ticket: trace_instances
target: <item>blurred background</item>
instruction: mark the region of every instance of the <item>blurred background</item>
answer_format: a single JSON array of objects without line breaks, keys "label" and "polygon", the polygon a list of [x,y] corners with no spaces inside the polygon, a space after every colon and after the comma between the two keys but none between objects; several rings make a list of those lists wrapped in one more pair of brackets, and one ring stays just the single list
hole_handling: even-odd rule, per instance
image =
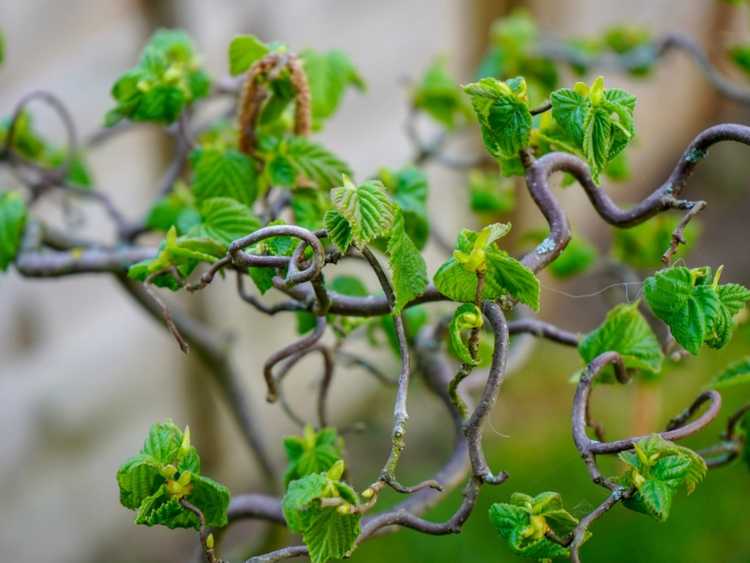
[{"label": "blurred background", "polygon": [[[263,488],[256,465],[245,450],[201,363],[181,354],[168,334],[128,300],[108,276],[74,276],[55,281],[30,281],[12,272],[0,278],[0,503],[0,551],[3,561],[149,563],[188,560],[195,546],[192,532],[134,527],[133,514],[119,506],[115,476],[118,464],[138,450],[150,424],[167,417],[191,426],[207,474],[227,483],[234,494]],[[292,1],[94,0],[0,0],[0,26],[6,38],[6,61],[0,69],[0,114],[9,115],[20,96],[39,87],[56,93],[69,107],[82,135],[96,130],[110,106],[109,87],[123,70],[132,66],[149,35],[158,27],[184,27],[196,40],[213,77],[225,76],[227,43],[238,32],[285,42],[292,48],[344,49],[369,84],[366,94],[351,93],[320,139],[363,177],[383,166],[398,167],[414,152],[403,132],[409,79],[416,80],[437,54],[447,55],[451,72],[463,83],[472,79],[494,19],[524,5],[552,36],[594,35],[610,25],[627,22],[647,27],[655,34],[677,31],[692,35],[728,75],[742,81],[720,62],[726,43],[748,36],[746,11],[714,0],[595,0],[515,1],[469,0]],[[434,562],[516,561],[485,518],[489,503],[506,500],[512,491],[558,490],[574,513],[582,515],[601,501],[602,493],[590,483],[569,437],[569,414],[573,391],[567,377],[580,367],[577,352],[541,342],[504,388],[485,436],[493,468],[507,470],[513,477],[504,487],[483,489],[482,501],[460,536],[435,538],[406,531],[367,543],[353,554],[354,562]],[[678,497],[669,522],[662,524],[619,507],[593,527],[594,537],[583,550],[586,561],[750,562],[750,538],[743,518],[750,492],[750,472],[739,464],[713,472],[690,498]],[[619,203],[634,202],[662,182],[689,139],[708,125],[724,121],[749,122],[750,110],[719,98],[688,58],[675,53],[662,60],[651,77],[638,81],[610,72],[607,85],[622,86],[637,95],[638,145],[633,152],[631,180],[606,187]],[[750,284],[750,254],[747,250],[750,160],[747,146],[717,146],[690,182],[689,197],[710,201],[702,217],[703,233],[688,261],[691,266],[727,264],[723,280]],[[687,405],[719,370],[750,351],[750,329],[741,328],[729,349],[683,360],[658,381],[596,390],[595,416],[604,420],[612,436],[658,428]],[[277,464],[282,467],[281,436],[296,431],[275,406],[265,405],[260,367],[270,351],[282,347],[295,333],[293,318],[264,318],[240,301],[230,286],[216,285],[185,303],[193,312],[234,335],[245,386]],[[163,133],[143,126],[90,153],[96,183],[132,218],[144,212],[169,156]],[[387,449],[392,393],[360,373],[340,370],[332,398],[334,424],[367,423],[367,431],[348,436],[348,457],[356,486],[369,484]],[[590,331],[622,295],[603,270],[563,284],[543,274],[543,318],[575,331]],[[411,396],[409,445],[399,472],[404,483],[427,478],[449,453],[450,441],[439,405],[416,384]],[[429,166],[431,215],[450,241],[462,226],[477,225],[477,219],[461,212],[469,202],[463,175]],[[593,212],[580,189],[558,191],[573,224],[606,255],[611,241],[610,230]],[[267,542],[266,527],[242,524],[232,531],[225,556],[238,561]],[[707,445],[719,434],[723,420],[743,400],[742,390],[726,392],[723,416],[689,446]],[[318,365],[300,369],[290,400],[312,412],[305,400],[316,380]],[[519,206],[510,219],[515,224],[542,226],[541,218],[526,194],[519,194]],[[83,205],[88,218],[83,230],[101,234],[107,218]],[[36,121],[45,132],[63,139],[54,116],[40,110]],[[446,517],[459,500],[455,494],[430,516]],[[378,360],[390,371],[397,372],[396,358],[386,353]],[[440,249],[429,247],[431,270],[443,259]],[[61,221],[59,211],[48,205],[49,221]]]}]

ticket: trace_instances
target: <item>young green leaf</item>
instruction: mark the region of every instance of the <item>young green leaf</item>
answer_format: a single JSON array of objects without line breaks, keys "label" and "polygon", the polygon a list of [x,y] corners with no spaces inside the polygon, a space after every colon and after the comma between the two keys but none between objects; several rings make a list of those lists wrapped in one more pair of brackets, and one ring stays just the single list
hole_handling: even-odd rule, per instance
[{"label": "young green leaf", "polygon": [[7,192],[0,195],[0,271],[5,271],[8,267],[15,259],[20,248],[27,217],[27,209],[24,201],[18,192]]},{"label": "young green leaf", "polygon": [[436,121],[448,129],[453,129],[457,123],[468,120],[471,109],[459,85],[449,74],[446,68],[446,60],[443,56],[434,60],[424,73],[421,80],[412,91],[412,103],[413,107],[423,111]]},{"label": "young green leaf", "polygon": [[[343,472],[343,461],[338,461],[326,472],[310,474],[290,483],[282,501],[282,508],[285,520],[292,531],[302,534],[303,540],[310,553],[310,558],[313,563],[322,563],[348,555],[355,548],[355,541],[360,531],[360,513],[351,513],[351,507],[360,503],[356,492],[345,483],[339,480]],[[322,499],[330,499],[338,505],[322,505]]]},{"label": "young green leaf", "polygon": [[288,464],[284,477],[284,484],[287,488],[291,482],[311,474],[319,473],[328,471],[336,462],[342,458],[343,439],[339,437],[335,429],[325,427],[317,432],[309,425],[304,428],[303,436],[289,436],[284,439],[283,445],[287,456]]},{"label": "young green leaf", "polygon": [[395,295],[395,301],[392,314],[398,315],[408,303],[423,293],[429,283],[425,261],[405,230],[405,223],[403,213],[398,212],[395,217],[387,246],[387,252],[393,279],[393,288]]},{"label": "young green leaf", "polygon": [[720,389],[732,387],[738,385],[750,383],[750,358],[745,358],[731,364],[723,371],[719,375],[715,377],[710,386],[715,389]]},{"label": "young green leaf", "polygon": [[627,370],[642,370],[652,373],[657,373],[661,371],[663,355],[659,341],[646,320],[638,310],[639,302],[634,303],[618,305],[609,312],[604,322],[596,329],[585,336],[579,344],[578,349],[583,361],[587,364],[601,354],[610,351],[618,352]]},{"label": "young green leaf", "polygon": [[331,209],[327,211],[324,217],[324,223],[327,230],[328,236],[335,245],[339,248],[342,253],[346,253],[353,240],[352,230],[351,226],[345,217],[336,210]]},{"label": "young green leaf", "polygon": [[389,233],[395,218],[395,207],[381,182],[372,180],[356,186],[348,178],[344,177],[344,185],[331,190],[331,200],[340,215],[344,217],[350,225],[353,241],[359,245],[364,245],[377,238],[385,236]]},{"label": "young green leaf", "polygon": [[190,158],[193,169],[193,191],[197,201],[218,197],[231,198],[248,206],[253,204],[258,194],[258,188],[257,173],[252,159],[235,149],[229,149],[205,148],[199,147],[192,152]]},{"label": "young green leaf", "polygon": [[470,366],[477,366],[478,360],[473,358],[467,344],[464,340],[462,334],[465,330],[476,329],[483,327],[483,317],[478,307],[472,303],[464,303],[455,310],[449,326],[450,345],[452,353],[463,363]]},{"label": "young green leaf", "polygon": [[718,284],[721,268],[713,275],[710,267],[691,269],[680,267],[673,267],[661,270],[644,281],[644,294],[648,303],[654,314],[668,325],[675,340],[689,352],[697,355],[703,343],[713,348],[721,348],[727,344],[731,338],[733,327],[733,318],[750,298],[750,292],[738,284]]},{"label": "young green leaf", "polygon": [[603,77],[598,77],[590,88],[581,82],[577,83],[573,89],[561,89],[551,93],[552,116],[569,139],[572,146],[584,156],[589,164],[594,181],[598,181],[600,174],[611,160],[615,158],[631,141],[635,132],[633,116],[636,102],[635,97],[620,89],[605,89]]},{"label": "young green leaf", "polygon": [[150,121],[170,123],[178,118],[185,106],[208,94],[210,83],[208,77],[200,67],[199,59],[192,42],[185,32],[178,30],[159,30],[153,35],[144,49],[138,64],[119,78],[114,85],[111,93],[116,102],[116,107],[108,112],[105,118],[105,125],[111,126],[126,118],[136,121]]},{"label": "young green leaf", "polygon": [[270,47],[253,35],[241,35],[233,38],[229,46],[228,54],[230,73],[233,77],[245,72],[258,60],[267,54],[270,50]]},{"label": "young green leaf", "polygon": [[214,197],[203,200],[199,205],[200,223],[196,225],[188,232],[189,236],[199,238],[208,238],[228,246],[233,241],[247,235],[260,228],[261,224],[259,219],[253,215],[249,208],[236,200],[225,197]]},{"label": "young green leaf", "polygon": [[649,515],[662,522],[668,519],[674,494],[682,488],[690,495],[705,476],[707,469],[704,459],[694,451],[667,441],[656,433],[635,444],[633,451],[625,451],[618,455],[626,465],[626,472],[616,480],[623,486],[635,487],[637,493],[624,501],[624,505],[629,509]]},{"label": "young green leaf", "polygon": [[226,525],[230,494],[226,487],[200,474],[200,460],[197,452],[190,442],[189,427],[182,431],[170,421],[152,425],[141,452],[124,463],[118,471],[117,475],[121,504],[127,508],[137,511],[135,523],[151,526],[162,525],[172,528],[200,528],[200,521],[196,515],[182,506],[179,501],[184,498],[201,510],[209,527],[222,527]]},{"label": "young green leaf", "polygon": [[396,205],[400,208],[404,218],[406,232],[419,250],[423,250],[429,236],[429,221],[427,213],[427,201],[429,188],[426,174],[421,170],[412,166],[408,166],[394,172],[385,168],[380,170],[379,177],[385,187],[389,190]]},{"label": "young green leaf", "polygon": [[340,183],[342,175],[351,176],[352,172],[347,164],[323,146],[303,137],[289,137],[285,142],[282,151],[289,163],[297,173],[293,183],[303,185],[316,187],[327,190],[336,186]]},{"label": "young green leaf", "polygon": [[143,282],[150,278],[152,283],[159,287],[165,287],[175,291],[182,287],[184,278],[190,275],[201,262],[212,263],[224,256],[227,249],[226,244],[219,242],[210,238],[199,238],[187,236],[178,237],[174,226],[169,229],[164,240],[159,248],[159,253],[155,258],[137,263],[130,267],[128,271],[128,278]]},{"label": "young green leaf", "polygon": [[520,77],[503,82],[491,78],[484,78],[478,82],[467,85],[464,89],[469,96],[480,123],[484,145],[493,157],[507,159],[516,157],[521,149],[528,146],[532,122],[528,106],[525,80]]},{"label": "young green leaf", "polygon": [[434,277],[435,286],[442,293],[451,299],[462,302],[473,302],[476,297],[478,279],[477,272],[483,272],[486,279],[481,298],[495,300],[507,297],[517,300],[538,311],[540,289],[539,282],[533,273],[520,262],[511,257],[504,251],[498,249],[494,243],[508,232],[511,225],[496,223],[483,228],[479,233],[464,229],[459,234],[453,256],[440,266]]},{"label": "young green leaf", "polygon": [[533,497],[519,493],[512,494],[510,503],[495,503],[490,507],[489,516],[497,531],[507,541],[512,552],[520,556],[536,559],[556,559],[570,557],[569,549],[547,538],[546,533],[552,532],[559,537],[563,537],[570,533],[578,523],[578,519],[563,508],[562,499],[558,493],[546,492]]},{"label": "young green leaf", "polygon": [[309,82],[313,118],[316,128],[320,127],[324,121],[333,115],[340,104],[347,87],[352,86],[361,91],[365,91],[365,84],[349,57],[342,50],[332,50],[325,53],[320,53],[309,49],[299,53]]}]

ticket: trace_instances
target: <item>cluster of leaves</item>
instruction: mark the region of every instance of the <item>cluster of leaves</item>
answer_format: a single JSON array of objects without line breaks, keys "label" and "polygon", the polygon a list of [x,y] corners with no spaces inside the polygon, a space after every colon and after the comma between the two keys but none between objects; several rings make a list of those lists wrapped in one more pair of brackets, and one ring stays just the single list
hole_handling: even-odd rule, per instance
[{"label": "cluster of leaves", "polygon": [[321,563],[346,556],[353,550],[360,531],[360,513],[351,509],[359,505],[359,497],[353,488],[343,481],[345,466],[341,458],[343,442],[334,429],[324,428],[317,432],[308,426],[301,437],[288,437],[283,441],[289,462],[285,477],[286,492],[282,501],[283,515],[290,529],[301,534],[310,554],[313,563]]},{"label": "cluster of leaves", "polygon": [[[323,227],[325,211],[332,207],[324,192],[340,183],[342,175],[350,175],[351,171],[346,163],[318,143],[291,134],[290,104],[294,94],[288,74],[270,79],[269,89],[274,93],[264,106],[257,150],[248,155],[238,151],[238,132],[230,123],[220,122],[199,137],[199,144],[190,155],[192,174],[189,187],[178,183],[170,193],[153,207],[147,220],[147,227],[168,233],[157,257],[132,267],[128,275],[141,281],[148,279],[158,285],[176,290],[182,287],[184,279],[202,262],[211,263],[225,255],[227,244],[261,227],[261,220],[251,212],[253,204],[273,186],[291,191],[295,223],[314,230]],[[302,58],[313,96],[313,114],[321,122],[335,111],[348,84],[362,84],[352,65],[344,55],[336,51],[325,54],[306,51]],[[252,36],[239,36],[233,41],[229,50],[230,69],[235,73],[243,72],[256,61],[272,51],[284,51],[283,45],[267,45]],[[290,255],[296,243],[285,237],[278,237],[250,248],[254,252]],[[251,268],[249,273],[262,293],[271,287],[272,270]],[[409,215],[426,223],[425,203],[415,196],[407,202]],[[158,45],[165,46],[162,31],[151,40],[146,52]],[[422,240],[426,239],[427,226],[419,225]],[[344,70],[349,78],[342,82]],[[282,91],[290,94],[282,100]]]},{"label": "cluster of leaves", "polygon": [[696,355],[704,344],[712,348],[718,349],[723,347],[731,340],[734,324],[734,316],[742,310],[750,297],[750,291],[742,285],[733,283],[719,284],[722,266],[714,274],[710,267],[689,269],[685,267],[674,267],[658,271],[644,282],[644,295],[653,313],[668,325],[675,340],[690,353]]},{"label": "cluster of leaves", "polygon": [[514,300],[527,305],[534,310],[539,310],[540,284],[534,273],[496,245],[497,240],[506,235],[511,228],[509,224],[494,223],[477,232],[465,229],[459,233],[453,255],[439,267],[434,277],[435,286],[445,296],[455,301],[469,303],[476,302],[479,276],[483,277],[484,281],[480,298],[492,300]]},{"label": "cluster of leaves", "polygon": [[619,457],[627,466],[625,473],[617,479],[623,486],[635,488],[635,494],[624,501],[624,505],[629,509],[649,515],[662,522],[668,519],[675,492],[682,490],[690,494],[703,479],[707,471],[706,464],[702,457],[692,450],[675,444],[662,438],[656,433],[635,444],[633,450],[620,453]]},{"label": "cluster of leaves", "polygon": [[[703,344],[719,349],[725,346],[731,338],[734,324],[734,318],[745,306],[750,297],[750,290],[739,284],[719,284],[721,268],[713,275],[710,267],[690,269],[683,267],[672,267],[658,271],[644,281],[643,289],[646,301],[654,315],[668,325],[675,340],[690,353],[697,355]],[[640,371],[646,375],[660,373],[663,357],[659,342],[648,323],[639,311],[640,300],[630,304],[621,304],[610,311],[602,325],[585,336],[579,345],[579,352],[585,363],[589,363],[600,354],[610,351],[618,351],[627,370]]]},{"label": "cluster of leaves", "polygon": [[439,57],[426,69],[420,81],[413,89],[411,95],[411,103],[413,107],[424,112],[447,129],[453,129],[458,125],[468,122],[472,116],[468,103],[456,81],[448,72],[446,67],[447,63],[445,57]]},{"label": "cluster of leaves", "polygon": [[112,126],[126,118],[131,120],[164,123],[173,123],[189,104],[208,95],[210,88],[210,79],[200,66],[200,59],[190,38],[185,32],[178,30],[159,30],[152,37],[144,49],[137,65],[123,74],[114,84],[111,93],[117,105],[106,114],[105,121],[106,126]]},{"label": "cluster of leaves", "polygon": [[543,492],[533,497],[520,493],[514,493],[510,499],[510,503],[494,503],[489,510],[489,517],[499,533],[507,542],[512,552],[520,556],[540,560],[569,558],[570,554],[568,548],[548,538],[550,531],[558,538],[563,539],[573,531],[579,520],[564,508],[561,496],[554,492]]},{"label": "cluster of leaves", "polygon": [[149,526],[162,525],[172,528],[201,528],[198,516],[183,506],[179,500],[185,499],[202,512],[209,527],[222,527],[226,525],[230,493],[226,487],[207,477],[200,475],[200,458],[195,448],[191,446],[189,427],[183,432],[171,421],[153,424],[140,453],[126,461],[117,472],[117,481],[120,492],[120,501],[123,506],[137,512],[135,523]]}]

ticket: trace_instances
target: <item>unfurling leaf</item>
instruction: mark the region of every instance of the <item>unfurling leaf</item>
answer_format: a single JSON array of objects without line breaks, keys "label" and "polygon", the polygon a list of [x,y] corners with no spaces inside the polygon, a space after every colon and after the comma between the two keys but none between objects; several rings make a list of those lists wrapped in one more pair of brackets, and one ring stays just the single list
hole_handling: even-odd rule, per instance
[{"label": "unfurling leaf", "polygon": [[649,515],[662,522],[669,517],[673,496],[678,490],[683,489],[690,494],[705,476],[707,469],[704,459],[694,451],[665,440],[656,433],[635,444],[633,451],[622,452],[619,457],[627,466],[625,473],[616,479],[622,486],[635,487],[637,493],[624,501],[624,505],[632,510]]},{"label": "unfurling leaf", "polygon": [[137,511],[135,522],[149,526],[162,525],[172,528],[200,528],[200,521],[195,514],[182,506],[179,501],[184,498],[199,509],[205,517],[207,526],[222,527],[226,525],[230,494],[226,487],[200,474],[200,459],[196,450],[189,442],[189,428],[183,433],[173,422],[168,421],[153,425],[140,453],[124,463],[118,471],[117,475],[121,504],[127,508]]},{"label": "unfurling leaf", "polygon": [[477,366],[478,360],[473,358],[468,345],[464,341],[462,333],[467,330],[474,329],[480,329],[483,325],[483,317],[478,307],[472,303],[464,303],[455,310],[449,326],[450,346],[453,353],[463,363],[470,366]]},{"label": "unfurling leaf", "polygon": [[486,278],[481,298],[494,300],[510,297],[538,311],[540,286],[535,275],[521,263],[496,246],[495,242],[509,231],[510,225],[498,223],[487,226],[478,233],[465,229],[459,234],[453,256],[440,266],[434,277],[435,286],[443,294],[458,302],[475,302],[478,282],[477,272],[481,272]]},{"label": "unfurling leaf", "polygon": [[178,30],[159,30],[153,35],[144,49],[138,64],[120,77],[114,85],[111,93],[117,104],[115,108],[108,112],[105,119],[105,125],[111,126],[126,118],[136,121],[149,121],[170,123],[176,120],[188,104],[207,95],[210,87],[209,78],[200,67],[199,59],[191,40],[185,32]]},{"label": "unfurling leaf", "polygon": [[510,159],[517,157],[520,150],[528,146],[532,120],[528,105],[525,80],[520,77],[501,82],[493,78],[486,78],[463,87],[469,96],[480,123],[484,143],[489,153],[496,158]]},{"label": "unfurling leaf", "polygon": [[571,146],[582,154],[589,164],[594,181],[598,182],[599,176],[609,162],[617,156],[631,141],[635,133],[633,114],[636,103],[635,97],[620,89],[605,89],[603,78],[598,76],[590,88],[581,82],[577,83],[573,89],[561,89],[552,93],[551,100],[553,117],[567,137]]},{"label": "unfurling leaf", "polygon": [[507,542],[512,552],[520,556],[536,559],[555,559],[568,558],[570,554],[567,548],[547,538],[547,533],[552,532],[559,537],[564,537],[572,531],[578,523],[578,519],[564,509],[560,494],[552,492],[545,492],[534,497],[516,492],[511,496],[510,503],[495,503],[490,507],[489,516],[497,531]]}]

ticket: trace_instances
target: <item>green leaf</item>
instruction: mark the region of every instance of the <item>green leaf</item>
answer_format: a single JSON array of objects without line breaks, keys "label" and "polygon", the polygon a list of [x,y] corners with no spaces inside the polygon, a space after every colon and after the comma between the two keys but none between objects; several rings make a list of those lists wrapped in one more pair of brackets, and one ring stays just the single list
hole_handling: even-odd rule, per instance
[{"label": "green leaf", "polygon": [[162,464],[152,456],[145,454],[140,454],[125,462],[119,469],[117,473],[117,480],[120,492],[120,502],[124,507],[134,510],[138,508],[146,498],[152,495],[165,481],[161,473]]},{"label": "green leaf", "polygon": [[311,96],[312,114],[315,124],[319,127],[323,121],[332,116],[338,108],[347,87],[352,86],[361,91],[365,91],[365,84],[348,56],[342,50],[332,50],[325,53],[320,53],[309,49],[299,53],[308,79]]},{"label": "green leaf", "polygon": [[423,293],[429,284],[426,264],[419,251],[406,232],[403,213],[398,212],[395,217],[387,247],[387,252],[393,280],[393,288],[395,295],[395,301],[392,314],[399,315],[405,306],[405,305]]},{"label": "green leaf", "polygon": [[528,306],[535,311],[539,311],[540,305],[540,284],[534,273],[519,261],[509,255],[505,251],[493,249],[487,252],[487,261],[488,265],[486,283],[488,289],[491,294],[499,296],[507,294],[514,299]]},{"label": "green leaf", "polygon": [[394,201],[403,213],[406,232],[420,251],[424,248],[429,236],[429,223],[427,211],[427,201],[429,188],[426,174],[421,170],[411,165],[394,172],[388,169],[380,169],[379,176],[382,182],[390,192]]},{"label": "green leaf", "polygon": [[284,477],[284,484],[287,488],[291,482],[311,474],[325,472],[331,468],[342,456],[343,441],[338,435],[335,429],[329,428],[324,428],[316,432],[310,425],[305,427],[303,436],[289,436],[285,438],[283,444],[289,462]]},{"label": "green leaf", "polygon": [[489,153],[494,157],[507,159],[516,157],[521,149],[528,146],[532,122],[526,95],[526,81],[522,78],[517,78],[504,82],[491,78],[484,78],[478,82],[467,85],[464,89],[469,96],[480,123],[484,143]]},{"label": "green leaf", "polygon": [[552,115],[575,149],[581,152],[589,164],[594,181],[598,182],[600,174],[607,166],[631,141],[635,133],[633,114],[636,102],[635,97],[620,89],[604,89],[603,77],[598,77],[590,87],[578,82],[573,89],[561,89],[551,93]]},{"label": "green leaf", "polygon": [[661,371],[663,355],[659,341],[646,320],[638,310],[639,301],[629,305],[625,304],[618,305],[609,312],[604,322],[596,329],[585,336],[579,344],[578,349],[583,361],[587,364],[602,353],[613,351],[619,353],[626,368],[632,370],[643,370],[647,372],[656,373]]},{"label": "green leaf", "polygon": [[297,183],[304,185],[311,185],[323,189],[329,189],[339,184],[343,174],[351,177],[352,173],[348,165],[335,155],[322,146],[303,137],[289,137],[286,141],[286,157],[298,174]]},{"label": "green leaf", "polygon": [[8,267],[15,259],[20,248],[27,218],[27,209],[24,201],[18,192],[7,192],[0,195],[0,271],[5,271]]},{"label": "green leaf", "polygon": [[662,481],[654,480],[647,480],[641,487],[632,499],[626,500],[624,504],[629,508],[648,514],[662,522],[668,519],[671,507],[674,491],[668,484]]},{"label": "green leaf", "polygon": [[707,469],[704,459],[694,451],[666,440],[656,433],[635,444],[632,452],[622,452],[619,456],[628,466],[625,474],[616,480],[625,486],[633,486],[638,490],[634,496],[624,501],[626,507],[635,511],[650,515],[660,521],[664,521],[668,518],[674,493],[682,487],[689,495],[705,476]]},{"label": "green leaf", "polygon": [[228,246],[232,242],[253,232],[261,227],[260,220],[254,216],[249,208],[236,200],[225,197],[214,197],[203,200],[199,207],[201,222],[189,231],[188,236],[200,238],[208,238]]},{"label": "green leaf", "polygon": [[193,168],[193,190],[196,200],[200,202],[205,199],[219,197],[226,197],[234,199],[248,206],[253,204],[258,194],[257,173],[252,159],[235,149],[229,149],[225,150],[199,147],[193,151],[190,158]]},{"label": "green leaf", "polygon": [[563,546],[546,538],[545,534],[550,530],[560,537],[564,537],[578,525],[578,520],[563,508],[562,499],[558,493],[546,492],[533,497],[515,492],[511,497],[511,503],[494,503],[490,508],[489,515],[499,534],[507,541],[509,546],[514,553],[521,556],[536,559],[557,559],[570,557],[569,550]]},{"label": "green leaf", "polygon": [[331,199],[338,212],[348,221],[351,228],[353,241],[359,245],[364,245],[377,238],[387,235],[390,230],[395,218],[395,207],[381,182],[372,180],[356,186],[345,176],[343,186],[331,190]]},{"label": "green leaf", "polygon": [[256,37],[252,35],[241,35],[233,38],[229,46],[228,54],[230,73],[233,76],[241,74],[248,70],[255,62],[267,54],[270,50],[268,46]]},{"label": "green leaf", "polygon": [[750,358],[746,358],[731,364],[723,371],[719,375],[715,377],[710,386],[715,389],[720,389],[732,387],[738,385],[750,383]]},{"label": "green leaf", "polygon": [[161,29],[153,35],[144,49],[137,66],[124,73],[114,84],[111,93],[116,102],[116,107],[109,111],[105,118],[105,124],[110,127],[126,117],[134,121],[148,121],[171,123],[178,118],[185,106],[208,94],[210,82],[207,76],[200,67],[199,57],[190,38],[183,31]]},{"label": "green leaf", "polygon": [[716,348],[721,348],[729,342],[732,332],[734,311],[738,311],[750,296],[750,292],[737,284],[717,284],[722,269],[718,270],[713,280],[710,268],[687,269],[681,266],[661,270],[644,281],[644,294],[654,314],[668,325],[675,340],[692,354],[696,355],[703,344]]},{"label": "green leaf", "polygon": [[153,275],[152,283],[159,287],[166,287],[174,291],[180,289],[183,282],[172,274],[174,269],[183,278],[189,276],[200,262],[212,263],[225,255],[227,249],[225,244],[209,238],[198,238],[186,236],[178,237],[176,229],[173,225],[169,230],[159,249],[159,254],[153,259],[140,262],[131,266],[128,272],[128,278],[143,282]]},{"label": "green leaf", "polygon": [[[285,519],[291,530],[302,534],[303,540],[307,545],[312,563],[324,563],[332,559],[342,558],[352,551],[360,531],[360,514],[341,509],[342,506],[358,505],[359,499],[352,488],[338,480],[343,472],[343,464],[340,460],[326,472],[310,474],[290,483],[282,501],[282,508]],[[320,501],[325,498],[341,499],[341,506],[322,506]]]},{"label": "green leaf", "polygon": [[127,508],[138,511],[134,522],[150,526],[162,525],[172,528],[200,528],[200,522],[196,515],[182,506],[179,501],[183,497],[200,509],[209,527],[224,527],[227,523],[227,513],[230,497],[228,488],[200,474],[200,459],[196,450],[190,443],[189,428],[182,431],[170,421],[152,425],[141,452],[123,464],[118,471],[117,476],[121,503]]},{"label": "green leaf", "polygon": [[304,541],[308,548],[312,563],[324,563],[332,559],[339,559],[345,557],[354,549],[356,540],[360,532],[359,515],[342,515],[334,508],[324,508],[314,507],[305,512],[305,528],[303,534]]},{"label": "green leaf", "polygon": [[227,513],[230,500],[230,492],[225,486],[207,477],[196,475],[190,480],[193,488],[191,493],[187,496],[188,500],[201,509],[206,519],[206,525],[215,528],[220,528],[226,526],[228,522]]},{"label": "green leaf", "polygon": [[448,129],[454,128],[456,124],[467,119],[470,115],[470,108],[459,85],[449,74],[446,68],[446,60],[443,56],[434,60],[424,73],[420,82],[411,93],[413,107],[421,110]]},{"label": "green leaf", "polygon": [[483,317],[481,312],[475,304],[471,303],[464,303],[455,310],[449,326],[450,346],[453,353],[462,363],[471,366],[476,366],[479,362],[472,357],[470,350],[462,335],[463,331],[479,328],[483,327]]},{"label": "green leaf", "polygon": [[511,226],[506,224],[497,223],[488,226],[478,233],[465,229],[459,234],[453,256],[440,267],[433,278],[437,289],[452,300],[463,302],[472,302],[476,299],[477,283],[477,271],[483,271],[486,281],[481,298],[493,300],[510,297],[538,310],[540,288],[538,280],[528,268],[495,246],[495,241],[506,234]]},{"label": "green leaf", "polygon": [[346,253],[352,242],[353,238],[351,226],[345,217],[335,210],[328,210],[324,217],[324,223],[327,230],[328,236],[336,246],[340,249],[342,253]]},{"label": "green leaf", "polygon": [[730,315],[734,316],[745,308],[746,302],[750,300],[750,290],[739,284],[733,283],[718,285],[717,290],[719,298],[722,304],[728,311]]}]

